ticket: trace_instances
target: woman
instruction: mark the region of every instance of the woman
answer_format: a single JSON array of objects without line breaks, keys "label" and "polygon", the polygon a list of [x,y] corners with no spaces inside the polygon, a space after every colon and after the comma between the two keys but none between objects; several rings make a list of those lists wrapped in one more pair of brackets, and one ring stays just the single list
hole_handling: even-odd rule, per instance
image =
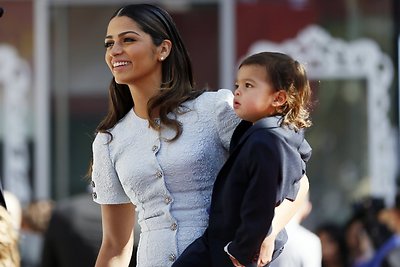
[{"label": "woman", "polygon": [[[102,205],[103,241],[95,266],[127,266],[132,252],[134,223],[136,211],[142,231],[138,248],[137,264],[141,267],[170,266],[189,244],[203,233],[207,225],[212,186],[217,173],[226,159],[231,135],[239,120],[232,108],[233,95],[228,89],[215,92],[204,92],[194,88],[191,63],[184,45],[172,19],[166,11],[152,5],[140,4],[125,6],[116,11],[109,23],[105,40],[105,60],[114,77],[109,88],[110,100],[110,110],[97,129],[98,133],[93,144],[92,186],[94,200]],[[260,254],[264,263],[271,258],[273,243],[278,232],[284,227],[308,189],[308,180],[304,178],[296,202],[283,204],[273,223],[273,231],[264,242]]]}]

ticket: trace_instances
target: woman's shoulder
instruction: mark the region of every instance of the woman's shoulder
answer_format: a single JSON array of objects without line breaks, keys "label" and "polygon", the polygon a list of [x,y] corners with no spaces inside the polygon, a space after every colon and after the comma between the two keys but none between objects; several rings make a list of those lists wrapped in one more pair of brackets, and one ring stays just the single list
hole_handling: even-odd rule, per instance
[{"label": "woman's shoulder", "polygon": [[108,144],[113,140],[115,136],[118,136],[127,132],[127,127],[129,127],[129,119],[126,117],[129,117],[129,112],[113,126],[111,128],[104,132],[97,132],[95,137],[94,144],[99,145],[104,144]]},{"label": "woman's shoulder", "polygon": [[97,132],[92,145],[94,151],[98,151],[106,149],[108,149],[108,146],[112,138],[111,134],[110,134],[107,132]]},{"label": "woman's shoulder", "polygon": [[191,103],[196,110],[198,110],[202,111],[206,113],[213,113],[220,109],[231,109],[233,110],[232,106],[233,100],[233,95],[231,91],[226,89],[220,89],[217,91],[206,91],[199,96],[194,100]]},{"label": "woman's shoulder", "polygon": [[97,132],[95,135],[94,142],[93,140],[93,145],[100,145],[109,143],[111,139],[111,135],[107,132]]},{"label": "woman's shoulder", "polygon": [[216,91],[206,91],[199,96],[196,100],[199,102],[201,102],[207,104],[214,104],[216,100],[217,101],[229,101],[234,98],[233,97],[232,91],[231,91],[227,89],[220,89]]}]

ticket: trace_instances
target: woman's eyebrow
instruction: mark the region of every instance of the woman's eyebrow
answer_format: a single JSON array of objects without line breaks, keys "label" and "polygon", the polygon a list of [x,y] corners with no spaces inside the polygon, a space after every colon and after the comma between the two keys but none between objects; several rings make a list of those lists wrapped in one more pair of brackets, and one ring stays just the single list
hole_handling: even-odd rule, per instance
[{"label": "woman's eyebrow", "polygon": [[[129,33],[132,33],[137,35],[140,36],[140,34],[134,31],[124,31],[126,32],[122,32],[118,34],[118,37],[120,37]],[[107,39],[112,39],[112,35],[108,35],[104,38]]]}]

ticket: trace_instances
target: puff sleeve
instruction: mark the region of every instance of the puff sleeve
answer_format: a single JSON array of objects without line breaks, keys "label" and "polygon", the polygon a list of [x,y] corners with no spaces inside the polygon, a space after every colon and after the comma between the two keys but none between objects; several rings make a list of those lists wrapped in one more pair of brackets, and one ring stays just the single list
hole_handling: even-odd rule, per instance
[{"label": "puff sleeve", "polygon": [[109,144],[110,136],[104,133],[98,133],[92,145],[93,153],[92,178],[92,185],[93,191],[92,195],[94,201],[100,204],[116,204],[129,203],[130,201],[123,188],[114,167],[114,165],[110,157]]},{"label": "puff sleeve", "polygon": [[215,125],[216,125],[218,134],[221,141],[226,150],[229,150],[229,146],[232,135],[236,127],[239,123],[240,119],[235,113],[233,107],[233,94],[230,90],[226,89],[221,89],[216,92],[214,104],[214,108],[215,112],[213,117]]}]

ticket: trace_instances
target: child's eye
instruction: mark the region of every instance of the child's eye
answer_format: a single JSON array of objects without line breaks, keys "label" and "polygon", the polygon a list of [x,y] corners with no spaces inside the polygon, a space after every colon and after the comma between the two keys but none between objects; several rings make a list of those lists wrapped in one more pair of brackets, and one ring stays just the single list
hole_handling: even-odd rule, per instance
[{"label": "child's eye", "polygon": [[239,88],[239,86],[236,82],[236,84],[234,84],[234,88],[237,89]]},{"label": "child's eye", "polygon": [[112,46],[113,44],[113,42],[105,42],[104,46],[106,47],[104,48],[108,48]]},{"label": "child's eye", "polygon": [[245,86],[247,88],[251,88],[254,86],[252,84],[248,83],[246,83]]}]

